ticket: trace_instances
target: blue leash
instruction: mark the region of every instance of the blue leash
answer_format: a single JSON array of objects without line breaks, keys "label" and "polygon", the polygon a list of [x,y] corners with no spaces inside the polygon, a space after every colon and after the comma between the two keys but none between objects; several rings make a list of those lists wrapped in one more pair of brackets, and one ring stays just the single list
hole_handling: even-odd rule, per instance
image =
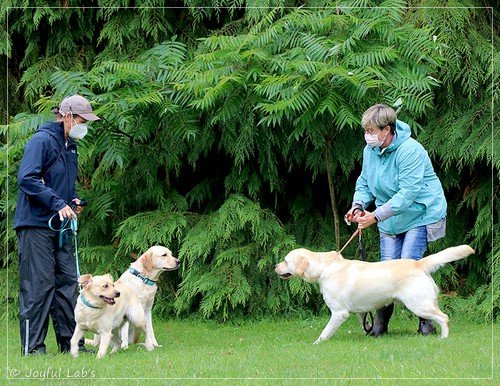
[{"label": "blue leash", "polygon": [[76,265],[77,274],[77,278],[79,278],[80,274],[78,254],[78,248],[77,239],[78,225],[77,220],[73,218],[69,219],[66,219],[63,221],[60,229],[55,229],[52,225],[52,221],[54,217],[59,214],[56,214],[49,219],[48,224],[50,229],[59,233],[59,245],[60,250],[63,247],[64,243],[68,241],[69,237],[69,233],[72,232],[74,236],[74,250]]},{"label": "blue leash", "polygon": [[[61,229],[55,229],[52,225],[52,220],[59,214],[56,213],[49,219],[48,224],[49,228],[54,231],[59,232],[59,248],[62,248],[65,242],[69,240],[69,232],[72,232],[74,236],[74,251],[76,266],[77,280],[80,276],[80,272],[78,252],[77,234],[78,232],[78,223],[76,219],[72,218],[68,219],[64,219],[60,228]],[[75,210],[77,206],[85,206],[88,204],[86,200],[82,199],[78,205],[73,202],[69,204],[72,209]]]}]

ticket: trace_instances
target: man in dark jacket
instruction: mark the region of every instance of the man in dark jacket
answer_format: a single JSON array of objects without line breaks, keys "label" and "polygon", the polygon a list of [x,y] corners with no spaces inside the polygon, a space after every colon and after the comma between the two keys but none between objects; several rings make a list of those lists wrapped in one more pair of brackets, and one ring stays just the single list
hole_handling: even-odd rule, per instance
[{"label": "man in dark jacket", "polygon": [[20,282],[20,326],[22,351],[24,355],[45,353],[46,347],[44,341],[47,333],[50,314],[60,352],[69,352],[70,342],[75,326],[74,311],[77,294],[77,270],[70,239],[60,243],[58,230],[64,221],[72,218],[76,219],[81,210],[80,205],[74,210],[70,207],[70,203],[81,204],[74,186],[78,172],[78,160],[77,145],[74,140],[83,138],[87,132],[87,122],[101,119],[93,113],[89,101],[77,94],[63,100],[56,111],[56,121],[43,124],[26,144],[18,175],[18,184],[19,188],[17,206],[14,218],[14,228],[17,232]]}]

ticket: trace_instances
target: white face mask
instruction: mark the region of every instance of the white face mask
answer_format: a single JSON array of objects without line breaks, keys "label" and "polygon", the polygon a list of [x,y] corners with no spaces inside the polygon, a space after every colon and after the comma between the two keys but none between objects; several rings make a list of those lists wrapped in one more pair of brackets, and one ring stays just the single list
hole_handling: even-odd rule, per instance
[{"label": "white face mask", "polygon": [[385,141],[388,134],[387,132],[386,134],[382,140],[378,140],[378,136],[380,133],[380,132],[376,134],[375,134],[364,133],[366,144],[372,147],[381,147]]},{"label": "white face mask", "polygon": [[81,124],[77,124],[70,129],[69,136],[74,139],[83,139],[87,133],[88,132],[88,128],[86,123],[79,123]]}]

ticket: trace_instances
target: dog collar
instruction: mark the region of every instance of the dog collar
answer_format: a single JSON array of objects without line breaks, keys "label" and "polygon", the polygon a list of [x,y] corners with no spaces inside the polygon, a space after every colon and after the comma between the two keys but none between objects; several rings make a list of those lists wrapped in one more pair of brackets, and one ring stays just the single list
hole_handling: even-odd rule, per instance
[{"label": "dog collar", "polygon": [[135,269],[131,267],[130,266],[129,270],[131,273],[141,279],[143,282],[144,283],[151,286],[156,284],[156,282],[146,277],[141,274]]},{"label": "dog collar", "polygon": [[99,307],[91,305],[84,297],[82,293],[80,293],[80,298],[85,305],[89,307],[95,309],[99,309],[103,307]]}]

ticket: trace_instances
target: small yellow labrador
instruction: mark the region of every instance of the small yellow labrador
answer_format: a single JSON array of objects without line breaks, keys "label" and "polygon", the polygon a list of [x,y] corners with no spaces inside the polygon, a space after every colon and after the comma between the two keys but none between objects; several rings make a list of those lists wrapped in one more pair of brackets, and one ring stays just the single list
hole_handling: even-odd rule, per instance
[{"label": "small yellow labrador", "polygon": [[75,307],[75,316],[76,326],[71,341],[71,355],[76,358],[79,354],[78,343],[87,331],[91,331],[100,336],[99,350],[96,358],[103,358],[111,342],[112,345],[112,353],[116,352],[120,347],[121,342],[119,330],[127,320],[146,334],[145,348],[150,352],[154,348],[150,337],[146,329],[146,320],[144,310],[137,295],[127,287],[113,282],[112,275],[94,276],[86,274],[81,276],[78,281],[82,288]]},{"label": "small yellow labrador", "polygon": [[[166,247],[157,245],[151,247],[133,263],[129,267],[116,282],[117,284],[124,285],[133,290],[139,298],[144,309],[146,318],[146,329],[155,347],[159,346],[154,333],[152,321],[152,309],[157,289],[156,282],[163,272],[175,270],[179,268],[180,262],[177,258],[173,257],[172,252]],[[129,342],[135,343],[138,337],[133,328],[129,329],[127,323],[122,330],[122,348],[126,348]]]},{"label": "small yellow labrador", "polygon": [[314,344],[330,338],[351,313],[358,313],[358,319],[362,313],[371,311],[396,301],[402,303],[417,316],[437,322],[441,329],[441,338],[449,337],[448,316],[438,308],[438,289],[431,275],[446,263],[462,259],[475,252],[469,245],[463,245],[449,248],[420,260],[402,259],[379,262],[367,262],[355,260],[345,260],[337,251],[318,253],[303,249],[296,249],[287,254],[284,261],[276,265],[275,272],[283,279],[298,277],[310,282],[318,282],[324,299],[331,312],[330,320]]}]

